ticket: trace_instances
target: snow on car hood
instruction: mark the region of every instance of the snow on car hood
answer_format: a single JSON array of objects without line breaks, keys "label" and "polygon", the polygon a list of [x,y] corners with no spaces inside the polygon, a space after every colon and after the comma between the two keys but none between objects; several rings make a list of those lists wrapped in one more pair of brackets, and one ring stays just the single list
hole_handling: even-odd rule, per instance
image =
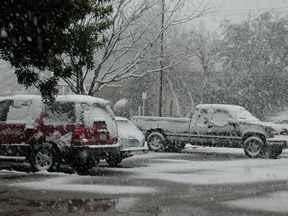
[{"label": "snow on car hood", "polygon": [[116,117],[116,121],[118,128],[118,133],[119,137],[126,139],[136,139],[141,142],[145,138],[142,132],[131,122],[128,119]]},{"label": "snow on car hood", "polygon": [[286,129],[288,128],[281,125],[270,122],[265,122],[258,120],[248,121],[250,120],[246,121],[248,120],[239,120],[239,122],[241,122],[251,124],[258,125],[266,127],[270,127],[279,132],[280,132],[284,129]]}]

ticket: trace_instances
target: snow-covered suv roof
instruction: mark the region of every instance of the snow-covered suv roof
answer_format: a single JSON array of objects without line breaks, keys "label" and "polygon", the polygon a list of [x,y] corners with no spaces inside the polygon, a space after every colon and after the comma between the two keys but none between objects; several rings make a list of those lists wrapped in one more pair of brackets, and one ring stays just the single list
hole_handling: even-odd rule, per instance
[{"label": "snow-covered suv roof", "polygon": [[[82,95],[67,95],[61,96],[61,95],[56,97],[56,101],[67,101],[80,102],[84,102],[89,104],[94,103],[107,104],[110,102],[104,99],[90,96]],[[17,95],[0,97],[0,101],[5,100],[31,100],[42,100],[41,96],[37,95],[34,95],[25,94],[21,95]]]}]

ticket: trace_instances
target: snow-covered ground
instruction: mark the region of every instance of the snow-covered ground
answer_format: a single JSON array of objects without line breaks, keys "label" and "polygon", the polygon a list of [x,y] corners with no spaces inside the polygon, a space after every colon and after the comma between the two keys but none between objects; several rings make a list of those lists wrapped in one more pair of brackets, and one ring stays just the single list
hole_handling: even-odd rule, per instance
[{"label": "snow-covered ground", "polygon": [[[177,159],[166,159],[170,156],[177,156],[177,153],[156,153],[152,152],[142,155],[137,155],[131,158],[126,159],[126,163],[133,160],[144,159],[150,160],[149,166],[130,168],[104,168],[108,170],[131,173],[131,178],[144,179],[156,179],[164,181],[175,182],[186,184],[197,185],[228,184],[235,184],[283,181],[288,181],[288,174],[287,170],[288,160],[288,149],[285,149],[278,160],[241,158],[237,160],[206,161]],[[48,179],[41,182],[31,182],[11,183],[10,186],[39,190],[68,191],[110,194],[126,194],[157,193],[160,189],[151,187],[131,186],[88,184],[83,184],[89,180],[90,176],[79,176],[76,174],[70,174],[58,173],[55,177],[55,173],[39,172],[38,175],[47,175]],[[267,211],[288,212],[288,192],[282,191],[250,198],[230,201],[222,204],[248,209],[257,209]],[[190,146],[186,146],[185,152],[202,152],[244,155],[243,149],[217,148]],[[20,172],[4,170],[0,170],[0,176],[9,174],[14,175],[28,175]]]}]

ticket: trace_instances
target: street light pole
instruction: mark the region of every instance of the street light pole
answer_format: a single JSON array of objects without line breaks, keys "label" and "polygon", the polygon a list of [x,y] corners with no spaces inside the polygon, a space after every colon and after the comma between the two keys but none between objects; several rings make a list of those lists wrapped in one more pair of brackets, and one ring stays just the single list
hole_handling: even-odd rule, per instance
[{"label": "street light pole", "polygon": [[162,104],[163,86],[163,71],[164,65],[163,61],[164,53],[164,43],[163,45],[164,39],[164,16],[165,4],[165,0],[162,0],[162,8],[161,25],[160,43],[160,63],[159,84],[158,103],[158,116],[162,117]]}]

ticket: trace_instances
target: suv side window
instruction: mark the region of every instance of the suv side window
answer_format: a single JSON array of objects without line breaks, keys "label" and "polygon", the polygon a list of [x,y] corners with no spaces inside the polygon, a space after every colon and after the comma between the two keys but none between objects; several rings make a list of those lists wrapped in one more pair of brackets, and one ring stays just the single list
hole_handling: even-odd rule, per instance
[{"label": "suv side window", "polygon": [[210,120],[212,124],[216,125],[217,126],[224,126],[228,124],[228,119],[231,118],[228,111],[227,110],[223,110],[217,109],[213,114],[211,120]]},{"label": "suv side window", "polygon": [[21,121],[29,119],[29,110],[32,103],[31,99],[30,101],[15,101],[12,103],[10,103],[8,115],[7,113],[7,121]]},{"label": "suv side window", "polygon": [[73,102],[54,102],[56,103],[45,105],[44,108],[43,115],[43,119],[45,124],[69,124],[74,123],[76,122],[75,107],[75,103]]},{"label": "suv side window", "polygon": [[0,104],[0,122],[5,122],[7,120],[7,116],[9,109],[9,105],[13,103],[13,101],[11,100],[4,100],[6,101],[1,101]]}]

